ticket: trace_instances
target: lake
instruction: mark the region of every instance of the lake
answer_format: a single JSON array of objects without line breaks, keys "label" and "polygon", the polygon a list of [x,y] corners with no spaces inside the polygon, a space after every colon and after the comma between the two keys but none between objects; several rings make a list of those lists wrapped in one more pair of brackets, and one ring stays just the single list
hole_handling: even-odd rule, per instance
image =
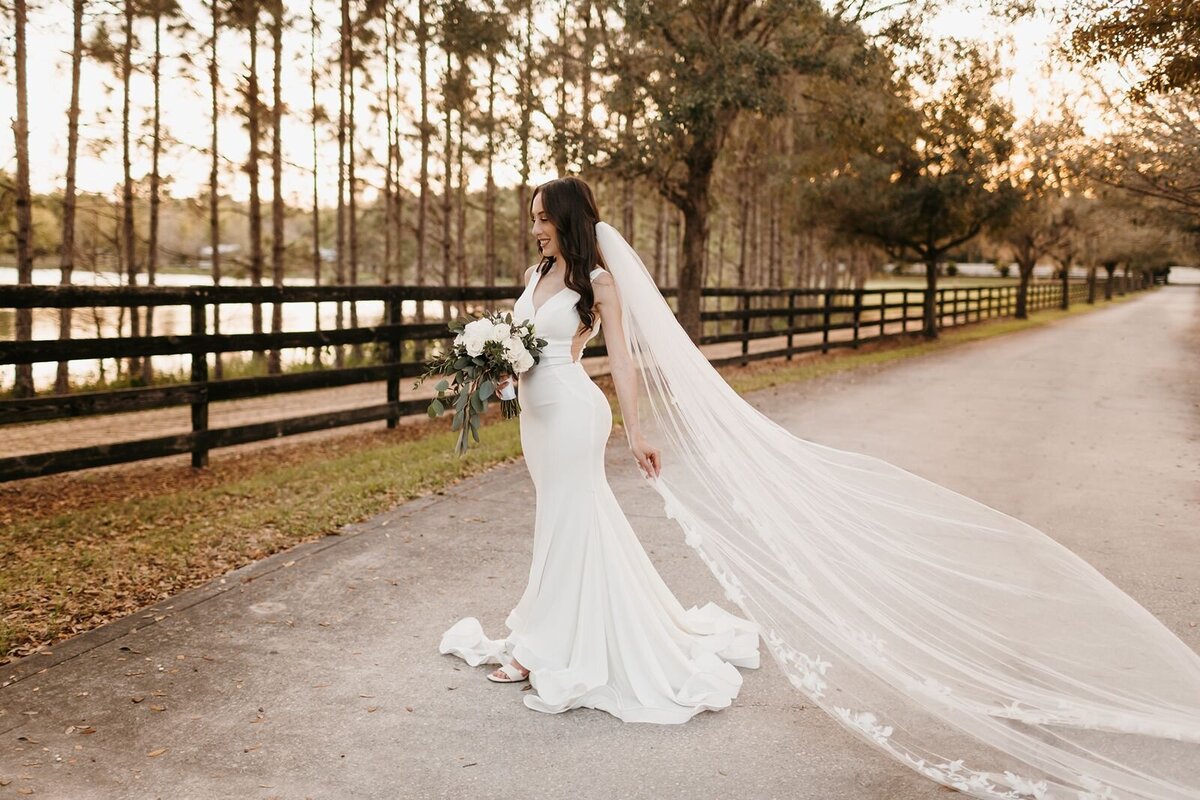
[{"label": "lake", "polygon": [[[128,309],[108,308],[77,308],[72,316],[72,338],[111,338],[130,335]],[[190,309],[186,306],[155,307],[153,318],[153,335],[190,334]],[[117,365],[113,359],[97,360],[70,361],[69,371],[73,382],[85,383],[114,379],[117,374]],[[221,304],[219,308],[221,333],[252,333],[251,304]],[[314,331],[318,304],[308,303],[283,304],[283,330]],[[59,335],[59,309],[33,309],[33,337],[36,341],[57,339]],[[118,286],[125,284],[118,273],[77,271],[72,283],[83,286]],[[203,275],[191,273],[159,273],[156,283],[161,286],[211,285],[211,280]],[[377,325],[383,320],[384,306],[383,301],[359,301],[357,305],[360,325]],[[152,357],[152,366],[156,371],[178,372],[191,367],[188,355],[166,355]],[[53,361],[33,364],[35,389],[41,390],[53,386],[57,365]],[[15,335],[15,310],[0,308],[0,340],[12,340]],[[336,323],[336,303],[320,303],[319,308],[321,329],[333,329]],[[58,285],[60,276],[59,269],[34,269],[33,284]],[[303,348],[293,348],[282,351],[283,365],[305,362],[311,358],[311,352]],[[14,365],[2,365],[0,369],[0,387],[10,388],[15,378]],[[17,270],[11,267],[0,267],[0,286],[17,283]],[[441,301],[425,301],[427,317],[436,321],[443,312]],[[410,321],[416,313],[416,301],[404,301],[401,308],[405,319]],[[273,304],[263,304],[264,326],[269,329]],[[223,279],[222,285],[239,286],[251,285],[247,279]],[[312,286],[312,279],[287,279],[286,285]],[[349,326],[349,304],[345,304],[345,325]],[[213,321],[210,315],[209,332],[213,331]]]}]

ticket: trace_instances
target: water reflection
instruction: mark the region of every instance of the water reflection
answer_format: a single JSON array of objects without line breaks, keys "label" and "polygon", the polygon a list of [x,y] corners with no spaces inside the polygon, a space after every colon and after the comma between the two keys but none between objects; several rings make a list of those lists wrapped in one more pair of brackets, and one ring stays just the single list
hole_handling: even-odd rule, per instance
[{"label": "water reflection", "polygon": [[[112,338],[130,335],[130,317],[128,308],[74,308],[71,324],[72,338]],[[282,303],[283,331],[311,331],[319,319],[320,329],[336,328],[337,303]],[[207,331],[214,332],[213,309],[219,309],[219,331],[224,334],[252,333],[252,304],[239,303],[208,307]],[[191,333],[190,307],[185,306],[154,307],[152,335],[178,335]],[[70,361],[69,372],[73,385],[115,380],[119,372],[114,359],[94,360]],[[33,339],[51,340],[59,337],[60,309],[33,309]],[[152,357],[152,369],[158,373],[183,373],[191,368],[188,355],[165,355]],[[83,286],[122,286],[121,275],[111,272],[77,272],[72,283]],[[358,325],[367,326],[381,324],[385,310],[383,301],[357,301]],[[211,285],[210,278],[200,274],[159,273],[157,283],[162,286]],[[40,391],[53,386],[57,365],[51,361],[33,364],[35,388]],[[11,340],[15,335],[15,310],[0,308],[0,339]],[[281,351],[284,367],[312,361],[311,349],[291,348]],[[34,269],[33,284],[58,285],[58,269]],[[0,387],[11,387],[15,377],[14,365],[2,365],[0,369]],[[441,301],[425,301],[427,319],[438,320],[444,312]],[[0,285],[17,283],[16,269],[0,267]],[[402,301],[403,320],[411,321],[416,314],[416,301]],[[263,303],[262,308],[264,328],[269,330],[274,303]],[[287,285],[301,286],[312,285],[312,279],[288,279]],[[246,279],[228,279],[222,285],[251,285]],[[344,305],[344,326],[349,327],[351,302]],[[145,309],[138,324],[145,326]]]}]

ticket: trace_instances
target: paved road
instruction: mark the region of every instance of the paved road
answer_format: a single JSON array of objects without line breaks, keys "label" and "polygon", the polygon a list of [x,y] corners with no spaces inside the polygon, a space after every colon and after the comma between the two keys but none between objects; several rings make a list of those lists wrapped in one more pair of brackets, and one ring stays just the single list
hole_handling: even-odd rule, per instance
[{"label": "paved road", "polygon": [[[435,651],[441,632],[461,615],[475,614],[495,636],[524,585],[531,545],[532,488],[520,461],[459,483],[443,494],[412,501],[346,532],[283,553],[6,668],[0,677],[0,747],[0,800],[32,787],[36,797],[69,798],[801,798],[807,800],[933,800],[947,793],[858,740],[795,692],[766,653],[762,669],[744,671],[745,685],[734,707],[675,726],[623,724],[601,711],[583,710],[548,717],[524,707],[519,686],[491,685],[484,672]],[[802,437],[883,457],[1037,525],[1080,553],[1200,651],[1200,289],[1168,287],[1091,314],[881,367],[753,394],[751,401]],[[659,569],[685,605],[723,599],[718,586],[639,478],[618,433],[609,447],[609,478]]]}]

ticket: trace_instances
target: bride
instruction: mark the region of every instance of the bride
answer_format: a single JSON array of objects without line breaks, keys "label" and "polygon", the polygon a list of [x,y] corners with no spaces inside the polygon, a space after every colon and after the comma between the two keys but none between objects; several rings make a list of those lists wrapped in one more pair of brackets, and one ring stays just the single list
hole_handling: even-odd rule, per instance
[{"label": "bride", "polygon": [[[522,447],[536,491],[533,557],[526,590],[506,620],[509,636],[490,640],[475,617],[462,618],[444,633],[439,649],[474,664],[497,663],[492,680],[531,682],[525,705],[551,714],[579,707],[602,709],[625,721],[675,723],[729,705],[742,684],[737,667],[757,667],[759,636],[792,686],[858,737],[940,784],[974,797],[1013,800],[1198,800],[1200,792],[1200,656],[1089,564],[1031,525],[880,459],[800,439],[756,410],[726,383],[680,326],[641,260],[615,228],[601,221],[586,183],[566,177],[537,187],[530,210],[544,261],[529,271],[513,317],[531,319],[548,345],[540,362],[520,378]],[[650,563],[604,477],[604,448],[612,423],[608,402],[577,360],[602,323],[629,446],[650,486],[743,617],[713,604],[683,610]]]},{"label": "bride", "polygon": [[624,346],[620,303],[613,277],[601,267],[595,230],[600,218],[588,186],[575,177],[538,186],[531,201],[532,228],[544,260],[526,272],[526,289],[513,306],[514,319],[533,319],[537,335],[548,340],[539,362],[520,379],[520,430],[523,453],[536,491],[533,555],[527,588],[505,622],[511,633],[503,642],[486,638],[476,617],[463,618],[445,633],[439,651],[457,654],[472,664],[505,662],[487,677],[496,682],[523,682],[527,677],[536,692],[525,694],[524,703],[532,709],[553,713],[581,707],[602,709],[627,722],[682,723],[701,710],[726,708],[737,695],[743,679],[735,666],[758,667],[758,627],[712,604],[685,610],[655,570],[606,480],[604,456],[613,421],[609,401],[579,362],[581,350],[603,325],[613,378],[631,450],[644,474],[658,476],[661,469],[660,452],[648,444],[638,427],[636,367]]}]

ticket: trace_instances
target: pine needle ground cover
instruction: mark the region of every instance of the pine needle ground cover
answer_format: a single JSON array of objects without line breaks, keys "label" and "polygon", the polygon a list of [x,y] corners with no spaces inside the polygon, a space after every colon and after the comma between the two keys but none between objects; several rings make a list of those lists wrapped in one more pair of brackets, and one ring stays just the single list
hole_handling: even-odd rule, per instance
[{"label": "pine needle ground cover", "polygon": [[[394,430],[345,431],[216,452],[208,469],[195,471],[183,459],[136,464],[0,485],[0,633],[0,664],[114,620],[271,554],[326,535],[413,498],[432,493],[493,466],[521,457],[518,420],[501,420],[497,406],[484,423],[482,444],[461,458],[453,454],[455,436],[446,420],[410,419]],[[1066,311],[1041,311],[1029,320],[1004,319],[944,330],[937,341],[925,341],[918,335],[819,354],[804,354],[789,362],[779,359],[721,368],[727,380],[741,393],[834,375],[850,370],[868,370],[969,342],[1045,325],[1140,296],[1132,294],[1092,306],[1079,304]],[[612,399],[614,395],[609,378],[597,379]],[[613,398],[614,422],[620,423],[619,411]]]}]

